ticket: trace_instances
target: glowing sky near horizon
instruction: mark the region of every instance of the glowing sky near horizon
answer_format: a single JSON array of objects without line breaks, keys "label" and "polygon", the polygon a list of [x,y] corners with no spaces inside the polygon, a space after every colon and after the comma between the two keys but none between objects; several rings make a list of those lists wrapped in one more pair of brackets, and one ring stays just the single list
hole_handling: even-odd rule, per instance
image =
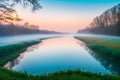
[{"label": "glowing sky near horizon", "polygon": [[41,0],[41,4],[43,7],[43,8],[35,13],[30,13],[32,12],[28,9],[24,9],[19,5],[16,6],[16,8],[21,18],[24,19],[23,22],[29,22],[30,24],[39,25],[40,27],[40,29],[44,29],[57,31],[64,32],[75,32],[79,29],[82,29],[89,25],[93,19],[94,18],[97,16],[98,16],[104,12],[106,10],[110,8],[111,8],[119,3],[120,3],[120,0]]}]

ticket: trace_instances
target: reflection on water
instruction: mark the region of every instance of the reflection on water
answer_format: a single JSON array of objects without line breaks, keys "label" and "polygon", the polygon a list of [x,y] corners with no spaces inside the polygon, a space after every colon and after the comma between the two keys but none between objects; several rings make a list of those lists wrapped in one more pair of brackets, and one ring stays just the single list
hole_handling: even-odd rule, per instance
[{"label": "reflection on water", "polygon": [[97,60],[92,57],[89,53],[90,50],[86,48],[85,47],[84,43],[80,41],[75,39],[72,37],[63,37],[61,38],[55,38],[44,40],[40,43],[36,45],[31,47],[26,51],[22,54],[18,58],[11,62],[7,62],[9,63],[4,66],[7,67],[9,69],[11,69],[17,71],[25,71],[31,74],[42,74],[51,73],[56,71],[72,69],[80,69],[86,71],[96,72],[107,73],[111,73],[111,72],[103,67]]},{"label": "reflection on water", "polygon": [[4,65],[4,68],[11,69],[12,69],[12,67],[18,64],[19,64],[20,60],[23,59],[24,55],[25,54],[33,51],[38,48],[38,45],[34,45],[30,47],[26,50],[26,51],[20,54],[19,57],[11,61],[10,61]]},{"label": "reflection on water", "polygon": [[104,57],[104,55],[102,54],[92,53],[91,55],[103,65],[106,69],[110,70],[112,74],[120,74],[120,64],[119,60],[115,61],[113,58],[107,59],[110,57],[108,56],[109,57]]}]

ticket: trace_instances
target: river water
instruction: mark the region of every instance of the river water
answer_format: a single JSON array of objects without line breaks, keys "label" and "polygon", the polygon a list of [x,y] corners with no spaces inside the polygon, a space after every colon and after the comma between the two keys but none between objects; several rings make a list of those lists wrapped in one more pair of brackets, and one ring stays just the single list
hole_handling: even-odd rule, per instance
[{"label": "river water", "polygon": [[74,70],[79,69],[85,71],[101,73],[111,73],[110,71],[106,69],[103,65],[91,55],[92,53],[92,51],[87,48],[83,42],[76,39],[71,36],[67,36],[65,37],[51,38],[44,40],[42,40],[42,42],[36,45],[34,45],[30,47],[17,58],[12,61],[7,63],[5,66],[6,68],[11,69],[17,71],[23,72],[27,72],[27,73],[35,75],[40,74],[45,74],[54,72],[63,70],[67,70],[71,69]]}]

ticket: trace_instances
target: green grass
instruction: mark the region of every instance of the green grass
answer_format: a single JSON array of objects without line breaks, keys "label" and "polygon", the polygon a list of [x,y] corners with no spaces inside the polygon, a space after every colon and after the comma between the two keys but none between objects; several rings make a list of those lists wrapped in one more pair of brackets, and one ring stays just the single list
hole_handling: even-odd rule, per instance
[{"label": "green grass", "polygon": [[83,72],[79,70],[72,70],[64,71],[56,72],[51,74],[41,75],[36,75],[36,76],[25,73],[27,72],[23,73],[10,70],[8,70],[2,67],[5,63],[9,61],[14,59],[14,58],[18,57],[20,53],[26,50],[27,48],[28,47],[35,44],[39,43],[41,41],[32,41],[30,42],[26,42],[19,44],[15,44],[6,46],[0,47],[0,67],[1,65],[0,70],[0,80],[120,80],[120,76],[107,75],[107,74],[105,75],[99,74],[88,72]]},{"label": "green grass", "polygon": [[85,42],[88,44],[100,44],[98,45],[102,44],[104,46],[115,49],[120,50],[120,39],[112,38],[107,38],[103,37],[105,38],[100,37],[102,38],[98,37],[100,38],[90,37],[74,37]]},{"label": "green grass", "polygon": [[27,48],[28,47],[35,44],[39,43],[41,41],[33,41],[29,42],[25,42],[17,44],[9,45],[5,46],[1,46],[0,49],[0,66],[2,66],[9,61],[14,59],[14,58],[18,57],[20,53],[24,52]]},{"label": "green grass", "polygon": [[[119,62],[120,58],[120,41],[119,43],[118,39],[114,38],[109,39],[111,38],[104,38],[100,37],[102,38],[88,37],[75,37],[75,38],[80,40],[86,43],[87,47],[89,47],[92,51],[96,52],[94,53],[96,56],[96,60],[97,58],[100,59],[101,63],[102,64],[107,68],[112,71],[116,71],[119,75],[120,73],[120,60]],[[110,67],[109,69],[109,65],[112,65],[111,69]],[[107,63],[102,63],[105,62]]]},{"label": "green grass", "polygon": [[79,70],[75,70],[73,71],[74,70],[62,71],[53,73],[51,74],[45,75],[35,76],[26,74],[28,73],[24,73],[16,72],[12,71],[1,68],[0,69],[0,80],[120,80],[120,76],[115,76],[107,75],[95,74],[88,72],[82,72]]}]

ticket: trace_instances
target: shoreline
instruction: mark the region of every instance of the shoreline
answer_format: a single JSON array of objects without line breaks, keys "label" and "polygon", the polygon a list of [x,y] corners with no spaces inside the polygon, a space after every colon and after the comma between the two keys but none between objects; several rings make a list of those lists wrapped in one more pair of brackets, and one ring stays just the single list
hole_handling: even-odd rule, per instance
[{"label": "shoreline", "polygon": [[37,45],[38,44],[39,44],[38,42],[37,44],[34,44],[28,47],[27,48],[26,50],[21,53],[20,52],[19,56],[12,60],[7,62],[4,66],[4,68],[9,69],[7,70],[12,70],[12,69],[15,65],[19,64],[20,60],[24,57],[26,51],[29,52],[29,49],[30,51],[32,47]]},{"label": "shoreline", "polygon": [[37,44],[41,42],[41,40],[35,40],[33,41],[34,40],[30,41],[22,42],[21,43],[4,46],[1,46],[0,49],[0,53],[3,53],[1,54],[0,55],[0,67],[2,67],[8,62],[13,60],[18,57],[19,57],[20,54],[27,50],[27,48],[33,45]]}]

